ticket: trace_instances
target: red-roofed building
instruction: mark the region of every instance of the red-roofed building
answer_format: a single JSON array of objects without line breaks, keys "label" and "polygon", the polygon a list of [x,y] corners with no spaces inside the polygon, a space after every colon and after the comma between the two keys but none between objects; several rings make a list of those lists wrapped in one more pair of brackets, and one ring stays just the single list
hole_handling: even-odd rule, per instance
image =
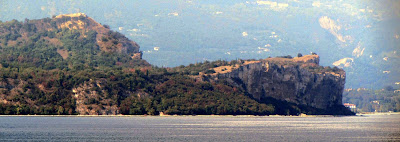
[{"label": "red-roofed building", "polygon": [[343,105],[351,110],[351,111],[356,112],[356,105],[355,104],[345,103]]}]

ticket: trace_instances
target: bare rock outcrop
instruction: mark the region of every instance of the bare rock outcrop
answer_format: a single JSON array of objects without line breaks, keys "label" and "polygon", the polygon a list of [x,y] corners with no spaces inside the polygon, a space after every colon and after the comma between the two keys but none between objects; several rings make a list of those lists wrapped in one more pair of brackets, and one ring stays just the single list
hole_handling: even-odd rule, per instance
[{"label": "bare rock outcrop", "polygon": [[100,79],[98,80],[91,80],[82,84],[81,85],[77,87],[72,89],[74,100],[75,98],[76,106],[76,112],[81,115],[114,115],[119,114],[119,110],[117,104],[109,95],[104,89],[104,85],[103,85],[105,81],[104,79]]},{"label": "bare rock outcrop", "polygon": [[132,91],[125,89],[120,89],[120,94],[111,94],[107,92],[106,85],[110,83],[105,79],[99,78],[99,79],[87,81],[76,87],[72,89],[73,96],[76,104],[76,108],[75,111],[80,115],[116,115],[121,114],[118,104],[117,100],[114,99],[121,95],[125,97],[132,96],[132,95],[139,98],[148,98],[149,94],[142,91]]},{"label": "bare rock outcrop", "polygon": [[258,100],[270,97],[280,100],[302,105],[310,106],[321,109],[328,109],[337,105],[342,105],[342,97],[345,81],[345,74],[344,70],[336,68],[324,67],[319,66],[319,55],[307,55],[302,57],[297,57],[292,59],[288,58],[270,58],[246,64],[244,64],[237,68],[225,73],[220,73],[213,75],[213,79],[225,79],[236,86],[240,87],[247,91],[254,98]]}]

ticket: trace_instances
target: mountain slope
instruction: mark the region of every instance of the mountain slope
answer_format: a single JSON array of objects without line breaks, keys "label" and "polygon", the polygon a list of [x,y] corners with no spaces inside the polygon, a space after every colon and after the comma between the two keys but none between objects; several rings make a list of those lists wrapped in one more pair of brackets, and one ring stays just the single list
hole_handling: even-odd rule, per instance
[{"label": "mountain slope", "polygon": [[20,22],[14,20],[0,24],[0,105],[0,114],[78,114],[87,115],[145,114],[156,115],[161,113],[168,114],[230,114],[234,115],[241,114],[268,115],[272,114],[295,115],[300,113],[315,114],[353,114],[340,106],[335,110],[329,111],[325,108],[320,108],[312,105],[286,101],[273,98],[268,98],[261,100],[250,95],[252,91],[237,86],[224,80],[213,81],[193,78],[190,74],[195,75],[219,66],[218,63],[234,65],[239,61],[225,62],[227,61],[208,62],[192,65],[173,68],[160,68],[151,66],[146,61],[141,59],[141,53],[138,45],[121,34],[110,30],[108,26],[99,24],[82,13],[56,16],[38,20],[27,20]]},{"label": "mountain slope", "polygon": [[39,67],[45,69],[76,69],[84,67],[110,67],[116,65],[129,67],[140,66],[150,66],[147,62],[141,59],[142,54],[139,50],[139,46],[134,42],[117,32],[113,32],[106,25],[104,26],[96,22],[82,13],[76,14],[60,15],[51,19],[47,18],[39,20],[25,20],[24,22],[12,21],[0,24],[0,33],[1,63],[3,67],[11,66],[28,67]]}]

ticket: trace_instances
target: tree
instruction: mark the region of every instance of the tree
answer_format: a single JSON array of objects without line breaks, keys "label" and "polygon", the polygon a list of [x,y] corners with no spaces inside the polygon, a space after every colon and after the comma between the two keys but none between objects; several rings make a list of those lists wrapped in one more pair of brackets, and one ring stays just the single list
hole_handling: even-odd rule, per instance
[{"label": "tree", "polygon": [[215,70],[211,69],[209,70],[208,70],[204,73],[207,74],[211,74],[216,73]]},{"label": "tree", "polygon": [[394,91],[394,90],[393,86],[388,85],[384,87],[384,90],[389,91]]},{"label": "tree", "polygon": [[298,53],[297,57],[301,57],[304,56],[300,53]]},{"label": "tree", "polygon": [[104,25],[103,24],[104,28],[110,29],[110,26],[108,25]]},{"label": "tree", "polygon": [[61,106],[59,106],[57,112],[58,115],[60,115],[64,113],[64,108]]}]

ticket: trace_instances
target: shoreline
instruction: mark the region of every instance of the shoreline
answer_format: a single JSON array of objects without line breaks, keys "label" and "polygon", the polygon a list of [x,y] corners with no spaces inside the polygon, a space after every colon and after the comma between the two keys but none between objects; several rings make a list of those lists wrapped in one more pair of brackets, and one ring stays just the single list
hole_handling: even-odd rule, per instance
[{"label": "shoreline", "polygon": [[[291,116],[283,115],[264,115],[266,116],[258,115],[0,115],[0,117],[238,117],[236,118],[245,117],[293,117],[297,118],[316,117],[346,117],[346,115],[289,115]],[[360,116],[358,115],[348,115],[351,116]]]},{"label": "shoreline", "polygon": [[400,115],[400,112],[365,112],[363,113],[358,113],[355,115],[359,116],[362,115],[360,116],[365,115]]},{"label": "shoreline", "polygon": [[366,113],[358,113],[355,115],[307,115],[303,114],[299,115],[0,115],[0,117],[297,117],[301,118],[308,117],[338,117],[357,116],[377,115],[400,115],[400,112],[370,112]]}]

